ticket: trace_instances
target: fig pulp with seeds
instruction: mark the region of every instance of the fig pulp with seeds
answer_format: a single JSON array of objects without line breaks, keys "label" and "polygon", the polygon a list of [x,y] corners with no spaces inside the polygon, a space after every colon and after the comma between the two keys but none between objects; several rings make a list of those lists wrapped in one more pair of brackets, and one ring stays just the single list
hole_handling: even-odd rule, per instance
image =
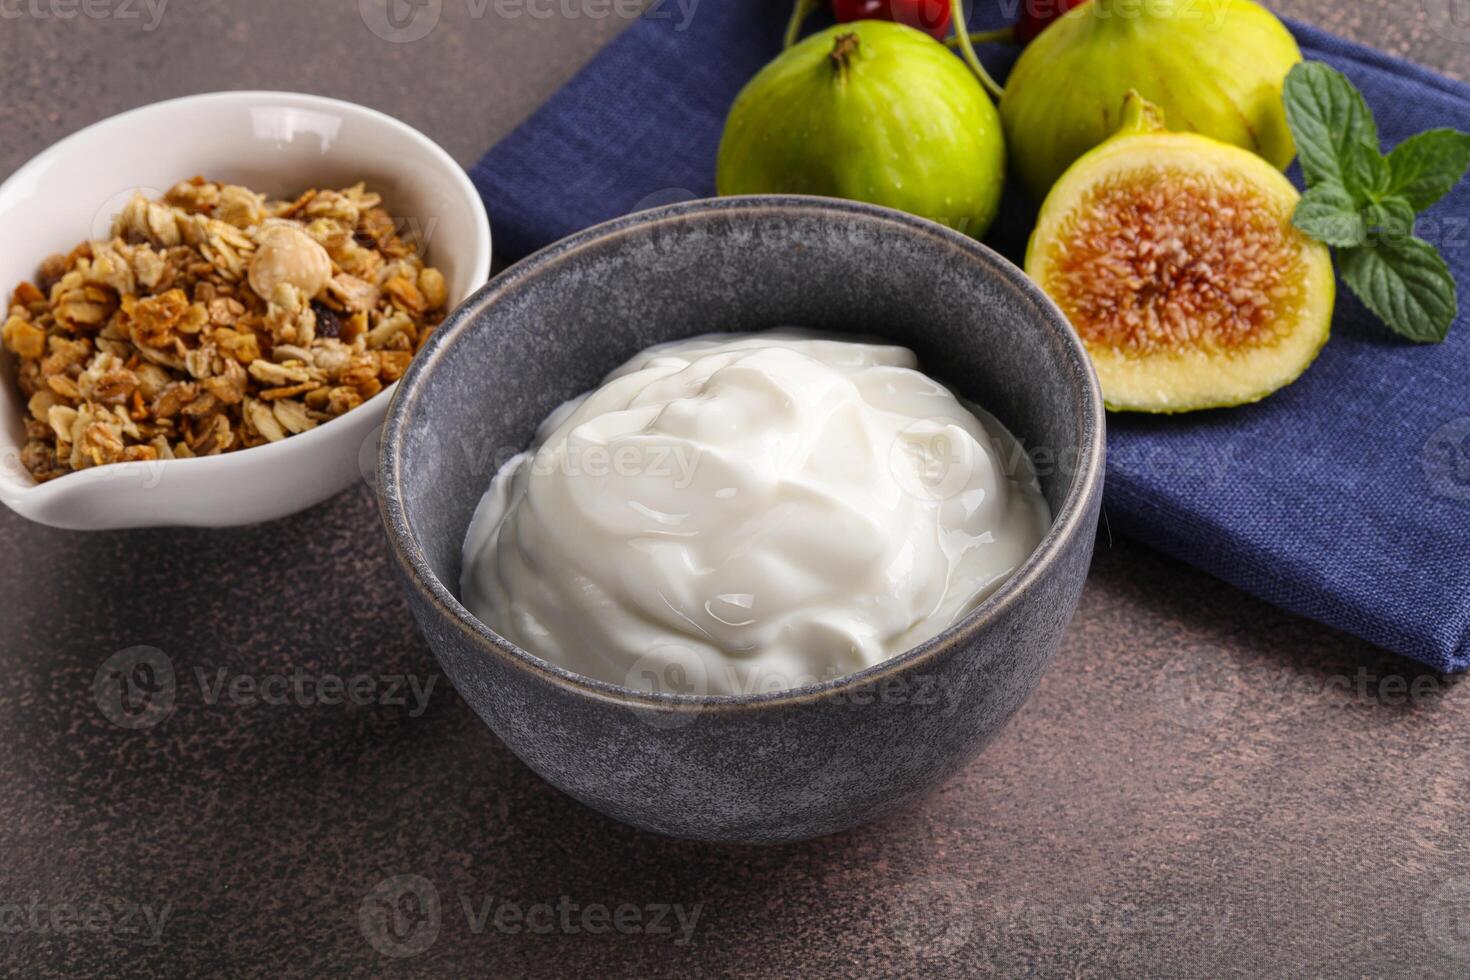
[{"label": "fig pulp with seeds", "polygon": [[1259,400],[1295,380],[1311,364],[1328,338],[1336,291],[1329,249],[1298,232],[1291,222],[1300,195],[1282,173],[1252,153],[1199,135],[1165,132],[1159,110],[1131,92],[1124,106],[1124,125],[1116,136],[1079,160],[1057,183],[1044,204],[1026,257],[1026,271],[1057,302],[1083,340],[1099,375],[1107,405],[1114,410],[1168,413],[1238,405]]},{"label": "fig pulp with seeds", "polygon": [[998,208],[1007,161],[999,113],[968,67],[941,43],[917,29],[883,21],[862,21],[826,29],[789,48],[759,72],[738,95],[728,117],[718,153],[716,184],[721,195],[777,193],[809,194],[865,201],[925,217],[977,238],[988,228]]},{"label": "fig pulp with seeds", "polygon": [[1108,138],[1121,122],[1118,113],[1126,94],[1134,89],[1163,110],[1169,130],[1201,134],[1254,152],[1284,171],[1296,155],[1282,100],[1285,76],[1303,57],[1293,36],[1271,12],[1250,0],[1090,0],[1051,23],[1026,48],[1009,77],[1000,106],[1015,171],[1038,202],[1073,161]]}]

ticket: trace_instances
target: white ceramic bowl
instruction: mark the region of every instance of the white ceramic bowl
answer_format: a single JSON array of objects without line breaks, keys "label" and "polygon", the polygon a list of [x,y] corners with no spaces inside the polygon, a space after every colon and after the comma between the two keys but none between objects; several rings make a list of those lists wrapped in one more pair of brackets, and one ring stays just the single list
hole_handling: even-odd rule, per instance
[{"label": "white ceramic bowl", "polygon": [[[177,182],[197,174],[286,198],[308,187],[343,187],[362,180],[381,194],[394,217],[418,229],[427,241],[429,262],[445,273],[452,308],[488,279],[491,254],[490,228],[484,206],[463,169],[439,146],[401,121],[356,104],[304,94],[268,92],[223,92],[160,102],[107,119],[64,139],[16,171],[0,188],[0,287],[5,298],[20,281],[33,279],[47,254],[68,252],[82,240],[105,237],[112,217],[139,188],[155,198]],[[107,529],[148,526],[231,526],[273,519],[310,507],[373,472],[379,432],[393,386],[344,416],[276,443],[210,457],[110,465],[78,472],[38,485],[19,461],[26,407],[15,381],[13,358],[5,351],[0,389],[0,501],[29,519],[68,529]]]}]

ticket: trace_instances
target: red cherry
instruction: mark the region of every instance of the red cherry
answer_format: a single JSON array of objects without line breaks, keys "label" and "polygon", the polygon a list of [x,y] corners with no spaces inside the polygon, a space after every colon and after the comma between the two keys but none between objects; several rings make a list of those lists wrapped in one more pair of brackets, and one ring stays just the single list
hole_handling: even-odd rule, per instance
[{"label": "red cherry", "polygon": [[1023,44],[1029,43],[1053,22],[1072,9],[1079,6],[1088,0],[1024,0],[1022,14],[1015,27],[1016,40]]},{"label": "red cherry", "polygon": [[892,21],[922,30],[941,40],[949,35],[952,11],[952,0],[831,0],[831,9],[836,20],[843,23],[867,19],[875,19]]}]

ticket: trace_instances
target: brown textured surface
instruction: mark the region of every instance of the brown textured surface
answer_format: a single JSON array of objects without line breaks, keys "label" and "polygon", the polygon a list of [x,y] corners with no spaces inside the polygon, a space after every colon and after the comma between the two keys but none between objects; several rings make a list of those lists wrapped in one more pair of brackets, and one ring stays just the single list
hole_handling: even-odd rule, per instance
[{"label": "brown textured surface", "polygon": [[[653,838],[621,827],[558,795],[508,754],[439,677],[421,716],[407,706],[210,704],[197,676],[291,673],[439,676],[387,572],[372,496],[361,487],[293,520],[238,531],[64,534],[3,514],[5,638],[0,646],[0,973],[11,975],[709,976],[1042,974],[1047,975],[1464,975],[1470,971],[1470,858],[1464,841],[1470,766],[1467,693],[1359,642],[1268,608],[1199,573],[1126,542],[1103,540],[1074,629],[1041,687],[993,749],[931,799],[881,823],[801,847],[727,851]],[[1,22],[0,174],[81,124],[156,98],[223,87],[292,87],[355,99],[407,118],[467,161],[526,114],[621,24],[615,19],[468,19],[467,4],[446,0],[446,26],[417,44],[386,46],[364,30],[351,0],[174,3],[155,33],[128,21],[21,17]],[[559,902],[703,905],[690,944],[669,936],[475,932],[461,904]],[[1432,27],[1433,3],[1291,1],[1278,7],[1461,76],[1470,74],[1470,48]],[[142,643],[165,650],[178,673],[176,709],[153,728],[133,732],[108,723],[92,694],[97,668],[116,651]],[[362,936],[358,908],[375,884],[400,873],[424,876],[443,902],[438,940],[415,958],[385,959]],[[57,930],[28,912],[97,904],[171,906],[158,944],[89,927]],[[488,78],[466,114],[463,77]]]}]

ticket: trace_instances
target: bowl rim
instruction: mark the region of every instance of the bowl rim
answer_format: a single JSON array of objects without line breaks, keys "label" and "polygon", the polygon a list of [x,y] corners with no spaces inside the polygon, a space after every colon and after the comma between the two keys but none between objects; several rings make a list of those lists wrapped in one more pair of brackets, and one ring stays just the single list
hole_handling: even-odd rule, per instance
[{"label": "bowl rim", "polygon": [[[1100,385],[1083,344],[1063,313],[1020,269],[983,243],[929,220],[879,206],[840,199],[800,195],[746,195],[688,201],[624,215],[584,229],[543,248],[506,269],[464,302],[436,331],[400,381],[383,427],[378,470],[378,498],[392,556],[404,571],[407,583],[472,641],[509,665],[576,695],[634,708],[693,712],[766,708],[828,698],[911,670],[973,634],[1017,604],[1052,568],[1084,529],[1088,513],[1102,492],[1105,450],[1105,414]],[[871,222],[904,234],[927,237],[965,254],[1006,286],[1054,330],[1073,381],[1084,389],[1077,421],[1082,437],[1075,480],[1042,541],[1008,581],[959,621],[919,645],[855,673],[781,691],[727,695],[646,692],[579,674],[543,659],[500,636],[471,613],[432,571],[404,512],[399,455],[406,433],[405,419],[424,391],[425,380],[459,335],[468,330],[481,312],[539,276],[551,275],[581,251],[658,228],[712,219],[731,213],[747,215],[808,213]]]},{"label": "bowl rim", "polygon": [[[462,304],[475,296],[488,280],[492,259],[492,234],[486,207],[467,172],[442,146],[416,128],[380,110],[342,99],[286,90],[249,89],[198,93],[149,103],[97,120],[53,143],[19,166],[0,185],[0,203],[10,191],[69,153],[86,138],[100,130],[143,116],[186,109],[197,103],[278,101],[292,108],[326,110],[354,114],[399,133],[425,151],[450,177],[455,186],[472,204],[471,216],[476,231],[470,278],[473,290],[458,301]],[[252,462],[296,452],[306,452],[347,427],[337,424],[353,413],[366,410],[380,415],[384,413],[399,383],[394,382],[355,409],[287,439],[213,456],[109,464],[107,469],[121,479],[130,473],[166,466],[175,471],[210,463],[217,465],[248,453]],[[5,501],[64,494],[87,479],[97,479],[94,470],[73,471],[43,483],[35,482],[17,457],[3,460],[3,465],[31,483],[0,482],[0,493]],[[9,445],[7,440],[0,444],[0,452]]]}]

